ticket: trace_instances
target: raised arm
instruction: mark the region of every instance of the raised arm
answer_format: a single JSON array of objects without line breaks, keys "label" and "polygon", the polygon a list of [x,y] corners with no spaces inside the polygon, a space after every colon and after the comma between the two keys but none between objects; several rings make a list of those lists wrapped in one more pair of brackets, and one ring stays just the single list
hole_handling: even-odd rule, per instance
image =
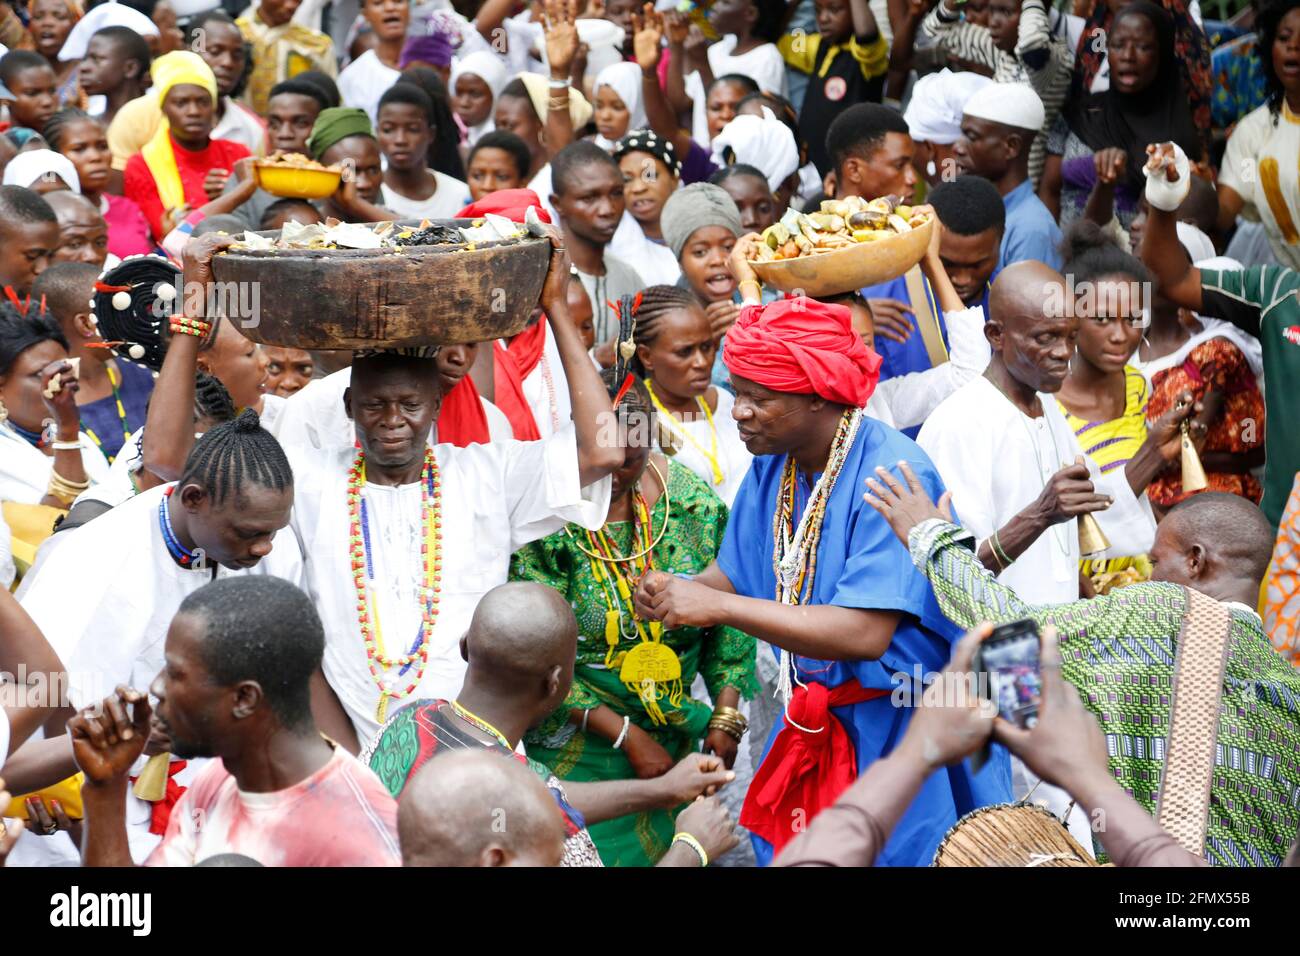
[{"label": "raised arm", "polygon": [[1165,183],[1176,186],[1185,174],[1178,170],[1173,143],[1148,146],[1149,161],[1145,169],[1148,177],[1148,199],[1150,210],[1143,236],[1140,253],[1142,261],[1154,272],[1161,294],[1182,307],[1199,313],[1203,306],[1201,275],[1200,270],[1192,266],[1176,234],[1176,202],[1173,209],[1166,210],[1151,202],[1150,180],[1163,178]]},{"label": "raised arm", "polygon": [[577,11],[573,0],[545,0],[545,42],[550,74],[547,115],[542,118],[545,128],[545,142],[548,154],[552,157],[574,140],[575,134],[569,104],[571,66],[580,46],[575,20]]},{"label": "raised arm", "polygon": [[1031,75],[1052,72],[1051,42],[1052,38],[1047,10],[1042,0],[1024,0],[1021,7],[1016,48],[1016,55],[1024,64]]},{"label": "raised arm", "polygon": [[633,13],[634,45],[636,60],[642,71],[642,97],[648,123],[652,130],[672,143],[678,157],[684,160],[691,147],[691,132],[680,125],[669,101],[659,84],[658,68],[663,52],[662,42],[665,28],[663,15],[655,11],[652,4],[646,3],[643,14]]},{"label": "raised arm", "polygon": [[943,0],[926,16],[921,25],[922,34],[937,40],[942,48],[953,56],[966,61],[981,64],[994,70],[998,62],[998,51],[987,28],[964,22],[951,0]]},{"label": "raised arm", "polygon": [[607,476],[623,464],[624,452],[616,443],[602,441],[604,426],[613,418],[613,412],[608,393],[588,355],[577,328],[569,316],[567,301],[567,287],[570,280],[570,262],[558,233],[552,227],[549,231],[552,248],[549,270],[541,296],[541,305],[550,322],[550,330],[554,336],[568,383],[576,432],[580,482],[585,487]]},{"label": "raised arm", "polygon": [[931,7],[931,0],[911,0],[905,3],[899,3],[895,0],[890,7],[900,6],[894,28],[893,41],[890,48],[889,61],[884,96],[888,100],[900,102],[905,91],[914,56],[915,40],[922,23]]}]

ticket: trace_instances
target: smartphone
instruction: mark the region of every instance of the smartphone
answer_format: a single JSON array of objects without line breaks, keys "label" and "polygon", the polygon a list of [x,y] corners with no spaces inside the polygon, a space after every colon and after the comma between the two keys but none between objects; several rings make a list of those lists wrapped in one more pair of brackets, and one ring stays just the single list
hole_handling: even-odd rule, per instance
[{"label": "smartphone", "polygon": [[983,642],[978,653],[977,666],[981,679],[981,686],[998,708],[999,717],[1027,729],[1036,725],[1041,698],[1040,642],[1038,627],[1034,621],[1025,619],[996,627],[988,639]]}]

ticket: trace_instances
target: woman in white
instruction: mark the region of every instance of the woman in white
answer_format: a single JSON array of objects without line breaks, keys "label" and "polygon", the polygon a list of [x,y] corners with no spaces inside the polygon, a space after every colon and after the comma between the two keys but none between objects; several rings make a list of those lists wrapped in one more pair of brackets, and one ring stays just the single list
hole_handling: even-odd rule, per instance
[{"label": "woman in white", "polygon": [[498,57],[486,51],[480,50],[458,59],[452,66],[449,85],[453,109],[466,128],[466,147],[471,149],[481,136],[495,129],[494,116],[496,98],[509,80],[507,69]]},{"label": "woman in white", "polygon": [[80,420],[75,401],[77,370],[69,359],[61,333],[47,321],[32,314],[25,315],[6,305],[0,312],[0,500],[26,505],[44,504],[65,510],[78,494],[107,473],[109,464],[94,443],[80,430]]},{"label": "woman in white", "polygon": [[730,394],[709,384],[717,347],[704,308],[688,289],[659,285],[645,289],[636,312],[634,370],[643,376],[657,414],[657,447],[702,478],[729,507],[750,467],[752,457],[741,439],[731,412],[733,400]]}]

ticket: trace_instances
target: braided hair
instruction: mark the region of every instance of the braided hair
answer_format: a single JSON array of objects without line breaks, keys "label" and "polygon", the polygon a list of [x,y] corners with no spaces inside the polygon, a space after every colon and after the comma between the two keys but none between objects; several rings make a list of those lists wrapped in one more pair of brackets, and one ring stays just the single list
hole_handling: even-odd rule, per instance
[{"label": "braided hair", "polygon": [[219,505],[229,495],[237,495],[248,482],[278,491],[293,487],[293,476],[289,462],[279,442],[260,425],[258,415],[250,408],[232,420],[223,422],[211,429],[197,440],[185,463],[177,485],[199,484],[213,503]]},{"label": "braided hair", "polygon": [[99,333],[119,357],[140,363],[154,371],[160,371],[165,351],[164,327],[178,303],[176,297],[180,268],[158,255],[130,256],[116,267],[101,275],[90,303]]},{"label": "braided hair", "polygon": [[[659,325],[665,315],[675,310],[699,308],[701,303],[691,290],[669,285],[656,285],[643,290],[640,307],[637,311],[633,342],[637,346],[651,346],[659,335]],[[634,354],[630,361],[630,369],[640,379],[648,378],[647,372],[638,355]]]},{"label": "braided hair", "polygon": [[72,123],[83,121],[93,122],[102,127],[101,123],[84,110],[74,107],[66,107],[55,112],[46,122],[41,131],[41,135],[46,141],[50,149],[56,152],[62,152],[62,141],[67,128]]},{"label": "braided hair", "polygon": [[195,415],[196,421],[204,419],[218,423],[234,420],[237,415],[237,410],[231,397],[223,383],[214,376],[197,370],[195,381]]}]

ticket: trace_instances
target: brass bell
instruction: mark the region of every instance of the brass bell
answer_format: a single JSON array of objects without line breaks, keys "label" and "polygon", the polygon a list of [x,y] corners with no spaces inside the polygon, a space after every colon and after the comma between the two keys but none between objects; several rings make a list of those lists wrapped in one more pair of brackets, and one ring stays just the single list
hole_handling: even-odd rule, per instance
[{"label": "brass bell", "polygon": [[1099,556],[1110,548],[1110,543],[1097,521],[1091,513],[1086,513],[1078,517],[1078,533],[1081,558],[1087,559]]},{"label": "brass bell", "polygon": [[1197,451],[1190,437],[1190,425],[1185,419],[1181,425],[1181,454],[1182,488],[1184,492],[1191,493],[1204,490],[1208,485],[1207,478]]},{"label": "brass bell", "polygon": [[147,802],[157,802],[165,797],[170,759],[169,753],[161,753],[151,756],[134,783],[133,792],[136,797]]}]

